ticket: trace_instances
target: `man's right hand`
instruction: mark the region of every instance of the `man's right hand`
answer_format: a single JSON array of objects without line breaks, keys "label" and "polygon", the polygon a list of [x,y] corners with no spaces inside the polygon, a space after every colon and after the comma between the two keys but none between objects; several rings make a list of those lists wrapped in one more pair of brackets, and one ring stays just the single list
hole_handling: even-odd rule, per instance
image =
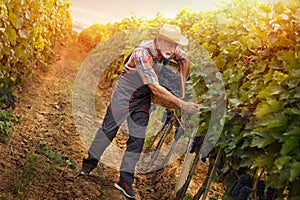
[{"label": "man's right hand", "polygon": [[199,104],[192,102],[190,102],[180,101],[180,108],[191,114],[196,113],[199,109]]},{"label": "man's right hand", "polygon": [[198,104],[194,102],[186,102],[178,98],[171,93],[163,87],[158,84],[154,83],[149,83],[148,86],[154,95],[156,95],[166,100],[167,101],[174,103],[175,109],[180,108],[191,114],[196,113],[199,109],[199,104]]}]

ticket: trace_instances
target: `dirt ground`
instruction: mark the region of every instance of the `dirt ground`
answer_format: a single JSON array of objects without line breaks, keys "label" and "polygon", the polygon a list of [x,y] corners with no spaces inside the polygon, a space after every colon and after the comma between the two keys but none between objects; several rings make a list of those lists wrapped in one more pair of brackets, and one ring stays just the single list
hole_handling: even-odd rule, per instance
[{"label": "dirt ground", "polygon": [[[76,177],[83,158],[87,156],[87,149],[83,144],[77,132],[72,115],[72,88],[81,63],[88,54],[80,44],[68,43],[60,47],[53,63],[48,69],[39,70],[18,89],[17,103],[14,112],[22,120],[16,126],[17,131],[12,134],[5,144],[0,143],[0,199],[27,199],[38,200],[43,199],[90,200],[99,199],[112,200],[126,199],[123,194],[113,187],[114,182],[118,179],[118,171],[100,163],[97,168],[91,175],[84,177]],[[174,199],[174,189],[182,161],[178,160],[164,169],[146,174],[137,174],[134,184],[134,188],[138,199],[148,200],[165,199]],[[187,193],[195,194],[206,175],[207,166],[202,162],[197,171]],[[222,191],[222,185],[213,183],[208,196],[216,198]],[[126,134],[120,132],[114,142],[120,146],[125,146],[126,140]],[[109,100],[107,96],[101,100],[100,104],[106,105]],[[99,110],[99,115],[103,115],[103,110]]]}]

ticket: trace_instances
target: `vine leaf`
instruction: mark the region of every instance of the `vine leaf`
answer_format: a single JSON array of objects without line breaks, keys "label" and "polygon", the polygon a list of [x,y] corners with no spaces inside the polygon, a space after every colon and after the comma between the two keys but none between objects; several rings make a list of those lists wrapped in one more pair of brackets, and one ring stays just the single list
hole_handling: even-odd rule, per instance
[{"label": "vine leaf", "polygon": [[256,136],[253,140],[250,146],[253,147],[263,148],[272,143],[276,141],[275,140],[272,136],[266,137],[262,137]]},{"label": "vine leaf", "polygon": [[287,139],[283,142],[283,144],[281,150],[281,154],[285,156],[286,155],[295,148],[298,147],[299,144],[297,139],[295,137],[291,137]]},{"label": "vine leaf", "polygon": [[294,181],[296,178],[300,176],[300,162],[295,162],[291,164],[290,176],[289,180],[291,181]]},{"label": "vine leaf", "polygon": [[253,166],[255,167],[259,167],[272,166],[273,164],[273,157],[269,155],[260,155],[262,156],[258,156],[254,161]]},{"label": "vine leaf", "polygon": [[17,39],[17,35],[15,30],[10,26],[9,25],[6,29],[5,34],[9,41],[14,45],[16,44]]}]

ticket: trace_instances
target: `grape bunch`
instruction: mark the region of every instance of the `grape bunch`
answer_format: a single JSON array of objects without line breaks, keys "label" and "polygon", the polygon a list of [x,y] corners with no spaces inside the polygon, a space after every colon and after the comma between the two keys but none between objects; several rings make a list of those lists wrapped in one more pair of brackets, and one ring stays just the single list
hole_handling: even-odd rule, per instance
[{"label": "grape bunch", "polygon": [[242,188],[239,192],[238,196],[238,200],[247,200],[252,190],[250,187],[246,186],[242,187]]},{"label": "grape bunch", "polygon": [[265,192],[266,184],[264,180],[259,180],[257,183],[256,189],[256,193],[259,200],[274,200],[276,196],[275,197],[275,192],[276,190],[274,188],[268,187],[266,191],[266,194]]},{"label": "grape bunch", "polygon": [[218,177],[217,182],[219,183],[223,182],[225,178],[230,172],[230,170],[225,170],[226,167],[225,166],[226,160],[224,160],[224,156],[223,158],[222,156],[220,160],[216,166],[216,173]]},{"label": "grape bunch", "polygon": [[190,153],[193,153],[197,151],[197,147],[202,143],[203,139],[203,137],[201,136],[195,136],[193,140],[193,142],[191,148]]},{"label": "grape bunch", "polygon": [[[236,183],[231,192],[233,196],[237,197],[238,200],[248,200],[250,195],[252,191],[252,188],[251,188],[253,181],[252,183],[252,178],[248,175],[243,174],[242,176],[241,174],[239,181]],[[259,200],[273,200],[276,198],[275,191],[276,193],[276,189],[269,187],[265,191],[266,185],[266,184],[264,180],[260,180],[257,182],[256,189],[256,194]]]},{"label": "grape bunch", "polygon": [[265,191],[265,187],[266,185],[264,180],[259,180],[257,183],[256,189],[256,193],[259,199],[263,199]]},{"label": "grape bunch", "polygon": [[268,187],[266,192],[266,196],[264,200],[271,200],[275,199],[275,192],[276,190],[274,188]]},{"label": "grape bunch", "polygon": [[[192,147],[191,145],[190,153],[194,153],[198,151],[199,151],[200,146],[204,140],[205,136],[201,136],[203,135],[199,136],[195,136],[193,140]],[[202,162],[206,162],[207,156],[205,157],[202,156],[201,158]]]},{"label": "grape bunch", "polygon": [[252,184],[252,178],[248,175],[243,174],[242,176],[241,174],[239,181],[237,182],[233,188],[232,193],[232,195],[238,198],[238,200],[247,200],[252,190],[251,188]]}]

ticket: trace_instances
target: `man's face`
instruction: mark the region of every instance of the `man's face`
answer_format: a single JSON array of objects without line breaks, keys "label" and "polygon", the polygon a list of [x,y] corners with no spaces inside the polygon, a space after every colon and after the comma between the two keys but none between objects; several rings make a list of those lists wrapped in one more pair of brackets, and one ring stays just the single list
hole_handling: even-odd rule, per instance
[{"label": "man's face", "polygon": [[175,51],[176,48],[178,44],[167,41],[162,39],[158,39],[158,45],[157,47],[160,51],[164,58],[168,59],[172,56]]}]

